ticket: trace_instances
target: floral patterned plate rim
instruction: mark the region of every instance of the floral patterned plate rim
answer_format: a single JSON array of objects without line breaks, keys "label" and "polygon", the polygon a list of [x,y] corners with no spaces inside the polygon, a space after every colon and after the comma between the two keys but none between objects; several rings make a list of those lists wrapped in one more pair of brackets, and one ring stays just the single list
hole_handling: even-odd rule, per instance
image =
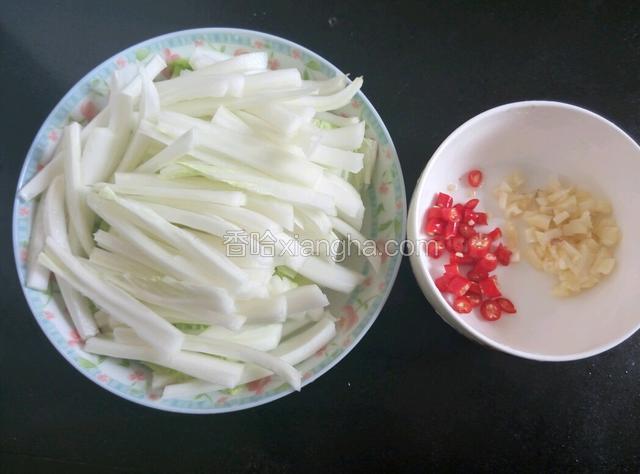
[{"label": "floral patterned plate rim", "polygon": [[[190,399],[164,399],[149,387],[149,372],[144,366],[114,359],[94,356],[83,351],[81,342],[69,323],[55,285],[46,294],[24,287],[25,265],[32,218],[37,201],[24,202],[16,193],[12,218],[14,254],[23,292],[36,321],[52,344],[69,363],[90,380],[118,396],[145,406],[166,411],[203,414],[229,412],[258,406],[292,393],[291,389],[281,381],[268,377],[232,391],[201,394]],[[77,120],[89,119],[100,109],[101,99],[97,93],[114,69],[152,53],[162,54],[170,62],[200,46],[235,54],[256,50],[266,50],[269,54],[271,68],[298,67],[306,79],[320,79],[333,76],[341,71],[315,53],[295,43],[266,33],[232,28],[204,28],[175,32],[149,39],[126,49],[100,64],[75,84],[53,109],[37,133],[25,159],[18,181],[18,190],[38,171],[50,156],[60,136],[61,129],[70,118]],[[307,385],[328,371],[352,350],[375,321],[388,297],[398,272],[402,255],[385,256],[379,273],[372,274],[364,263],[358,268],[367,278],[349,295],[330,297],[332,313],[338,318],[338,334],[329,345],[298,366],[303,373],[303,386]],[[387,240],[403,241],[405,235],[407,202],[401,168],[393,142],[379,115],[360,91],[344,112],[350,115],[357,115],[366,121],[369,132],[379,143],[378,157],[371,185],[363,197],[367,210],[363,231],[382,245]]]}]

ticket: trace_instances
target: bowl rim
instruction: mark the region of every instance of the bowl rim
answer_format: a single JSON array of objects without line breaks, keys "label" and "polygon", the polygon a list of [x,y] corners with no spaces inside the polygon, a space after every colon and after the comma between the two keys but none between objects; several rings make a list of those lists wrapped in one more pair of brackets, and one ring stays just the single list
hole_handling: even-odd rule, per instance
[{"label": "bowl rim", "polygon": [[[222,407],[192,408],[164,405],[159,404],[145,398],[138,398],[122,392],[107,384],[102,384],[78,367],[76,361],[59,347],[36,316],[37,308],[27,293],[27,288],[20,274],[20,249],[16,226],[18,209],[21,201],[19,192],[24,183],[27,172],[27,159],[35,150],[37,140],[53,117],[59,105],[72,96],[88,78],[96,74],[98,70],[110,63],[126,52],[144,47],[176,36],[217,33],[224,33],[254,36],[282,43],[298,50],[326,64],[337,73],[343,73],[333,63],[311,50],[297,43],[279,36],[255,30],[229,27],[205,27],[179,30],[149,38],[124,48],[98,64],[80,78],[74,84],[55,104],[38,129],[26,154],[18,177],[12,212],[12,238],[15,268],[21,289],[30,311],[42,332],[56,350],[74,369],[99,387],[121,398],[145,407],[167,412],[204,415],[225,413],[245,410],[269,403],[284,397],[294,392],[290,387],[283,391],[245,404]],[[370,319],[357,336],[328,364],[303,382],[302,387],[307,386],[334,367],[351,352],[373,325],[385,305],[397,279],[402,259],[402,254],[393,256],[392,270],[387,273],[390,277],[379,306],[372,311]],[[400,238],[405,238],[407,226],[407,197],[403,173],[397,150],[388,129],[377,111],[363,92],[359,90],[356,95],[370,110],[380,127],[381,132],[388,140],[387,146],[391,149],[398,162],[398,181],[402,200]]]},{"label": "bowl rim", "polygon": [[[410,257],[411,267],[420,287],[426,298],[441,318],[460,333],[494,349],[522,358],[545,362],[560,362],[584,359],[600,354],[620,344],[629,338],[640,329],[640,319],[633,329],[618,338],[589,350],[565,355],[552,355],[521,350],[507,344],[500,343],[478,331],[469,324],[467,320],[453,310],[448,302],[437,288],[425,265],[424,261],[414,252]],[[617,133],[631,145],[640,155],[640,146],[633,138],[613,122],[598,114],[582,107],[563,102],[546,100],[528,100],[509,103],[497,106],[487,110],[467,120],[453,131],[434,152],[420,176],[414,190],[408,214],[408,240],[417,241],[421,220],[417,213],[418,203],[424,199],[423,190],[431,171],[439,160],[445,148],[462,134],[482,120],[509,110],[540,107],[557,108],[568,110],[594,118]],[[461,327],[459,328],[446,320],[450,318]],[[442,315],[438,308],[443,308],[447,315]]]}]

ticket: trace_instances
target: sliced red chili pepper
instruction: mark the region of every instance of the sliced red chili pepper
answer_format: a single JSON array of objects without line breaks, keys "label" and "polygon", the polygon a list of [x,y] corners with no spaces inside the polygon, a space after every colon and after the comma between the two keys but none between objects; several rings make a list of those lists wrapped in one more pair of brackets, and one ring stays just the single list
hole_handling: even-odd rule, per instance
[{"label": "sliced red chili pepper", "polygon": [[480,272],[484,272],[488,273],[494,271],[497,267],[498,264],[496,255],[490,252],[488,252],[480,259],[476,263],[474,270]]},{"label": "sliced red chili pepper", "polygon": [[458,231],[460,235],[468,239],[477,234],[477,233],[474,228],[466,223],[461,223],[458,228]]},{"label": "sliced red chili pepper", "polygon": [[501,298],[497,298],[495,301],[500,307],[502,311],[508,314],[515,314],[517,311],[514,305],[509,299],[502,297]]},{"label": "sliced red chili pepper", "polygon": [[471,284],[469,288],[468,293],[474,293],[472,294],[482,295],[482,291],[479,285],[476,281],[471,281]]},{"label": "sliced red chili pepper", "polygon": [[478,212],[477,215],[476,221],[476,225],[487,225],[488,223],[488,214],[484,212]]},{"label": "sliced red chili pepper", "polygon": [[496,276],[492,276],[479,281],[479,285],[481,289],[482,293],[485,298],[495,298],[501,296],[501,292],[498,285]]},{"label": "sliced red chili pepper", "polygon": [[445,247],[448,252],[452,253],[456,251],[453,249],[453,239],[449,238],[451,239],[445,239]]},{"label": "sliced red chili pepper", "polygon": [[451,276],[445,274],[435,279],[434,282],[437,288],[443,293],[449,292],[448,291],[448,286],[451,279]]},{"label": "sliced red chili pepper", "polygon": [[472,293],[469,290],[465,296],[471,303],[473,307],[475,307],[479,306],[482,302],[482,297],[480,294]]},{"label": "sliced red chili pepper", "polygon": [[[448,207],[450,208],[442,208],[442,219],[446,221],[451,221],[456,218],[457,214],[457,210],[456,210],[452,207]],[[450,218],[453,217],[453,219]]]},{"label": "sliced red chili pepper", "polygon": [[444,234],[445,238],[450,239],[456,236],[459,223],[457,222],[450,222],[452,221],[448,222],[447,223]]},{"label": "sliced red chili pepper", "polygon": [[[465,209],[464,216],[464,221],[468,223],[468,224],[472,226],[476,225],[477,214],[478,213],[471,209]],[[469,223],[471,221],[472,223]]]},{"label": "sliced red chili pepper", "polygon": [[470,300],[470,299],[465,296],[459,296],[454,299],[453,306],[456,312],[463,314],[470,313],[474,305]]},{"label": "sliced red chili pepper", "polygon": [[424,230],[426,234],[431,235],[441,235],[444,233],[446,226],[445,221],[438,219],[427,219],[425,223]]},{"label": "sliced red chili pepper", "polygon": [[427,242],[427,252],[428,256],[436,259],[440,257],[444,253],[445,247],[444,241],[441,239],[432,239]]},{"label": "sliced red chili pepper", "polygon": [[442,209],[443,208],[434,206],[428,209],[426,217],[428,219],[442,219]]},{"label": "sliced red chili pepper", "polygon": [[[451,196],[445,193],[439,193],[436,197],[436,204],[426,212],[422,230],[433,237],[427,243],[427,254],[433,258],[439,258],[447,249],[450,253],[449,263],[444,266],[444,274],[434,280],[435,284],[442,293],[451,293],[455,296],[452,306],[458,313],[469,313],[473,307],[479,306],[483,318],[492,321],[499,319],[502,313],[513,314],[517,309],[509,299],[502,297],[497,278],[489,274],[494,271],[499,263],[507,266],[510,262],[512,251],[499,242],[503,233],[498,226],[487,234],[477,232],[474,227],[478,225],[488,225],[488,213],[475,211],[480,201],[476,197],[463,204],[454,204]],[[482,173],[478,170],[473,170],[468,175],[469,183],[478,187],[482,181]],[[459,265],[474,265],[463,277]]]},{"label": "sliced red chili pepper", "polygon": [[440,192],[437,196],[435,205],[444,208],[448,208],[452,206],[453,202],[453,198],[449,195],[445,193]]},{"label": "sliced red chili pepper", "polygon": [[478,282],[486,278],[488,278],[488,273],[483,271],[475,270],[477,269],[471,269],[467,274],[467,278],[471,280],[471,281]]},{"label": "sliced red chili pepper", "polygon": [[490,249],[491,241],[486,234],[477,234],[468,239],[468,255],[475,259],[479,259],[483,257],[488,253]]},{"label": "sliced red chili pepper", "polygon": [[464,206],[467,210],[468,209],[472,210],[476,208],[479,203],[479,199],[475,198],[473,198],[466,202]]},{"label": "sliced red chili pepper", "polygon": [[448,287],[448,291],[455,296],[462,296],[466,294],[471,284],[469,280],[461,276],[454,276],[449,282]]},{"label": "sliced red chili pepper", "polygon": [[460,203],[454,206],[449,208],[442,208],[442,218],[450,222],[460,222],[464,215],[464,208]]},{"label": "sliced red chili pepper", "polygon": [[474,263],[474,259],[467,255],[461,252],[454,252],[450,254],[450,263],[464,264],[470,264]]},{"label": "sliced red chili pepper", "polygon": [[452,239],[452,247],[455,252],[463,252],[463,254],[466,250],[466,240],[463,236],[459,235],[458,235]]},{"label": "sliced red chili pepper", "polygon": [[483,179],[483,175],[481,171],[476,169],[472,170],[468,173],[467,178],[469,185],[473,187],[479,187],[481,184]]},{"label": "sliced red chili pepper", "polygon": [[501,227],[497,227],[487,234],[492,241],[496,241],[502,237],[502,232],[500,228]]},{"label": "sliced red chili pepper", "polygon": [[488,217],[487,213],[483,212],[476,212],[470,209],[465,209],[465,213],[463,222],[471,226],[480,225],[487,225],[488,221]]},{"label": "sliced red chili pepper", "polygon": [[458,264],[450,263],[444,265],[445,275],[454,276],[462,276]]},{"label": "sliced red chili pepper", "polygon": [[505,266],[509,265],[511,260],[512,255],[512,251],[506,247],[501,244],[500,244],[496,250],[496,256],[499,263]]},{"label": "sliced red chili pepper", "polygon": [[481,314],[486,320],[493,321],[500,319],[501,315],[501,308],[496,302],[491,300],[487,300],[482,303],[481,308]]}]

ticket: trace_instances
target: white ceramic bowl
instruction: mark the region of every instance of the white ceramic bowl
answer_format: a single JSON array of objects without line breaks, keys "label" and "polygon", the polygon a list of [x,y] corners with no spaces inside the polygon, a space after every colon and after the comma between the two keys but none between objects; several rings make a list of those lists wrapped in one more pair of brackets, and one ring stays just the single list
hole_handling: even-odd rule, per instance
[{"label": "white ceramic bowl", "polygon": [[575,297],[561,298],[552,296],[553,277],[536,270],[524,261],[497,269],[504,294],[510,297],[518,307],[518,314],[488,323],[475,312],[465,315],[456,313],[434,285],[433,278],[442,274],[443,259],[433,260],[424,255],[412,254],[411,263],[416,277],[426,297],[441,317],[463,334],[479,342],[520,357],[548,361],[574,360],[591,356],[612,348],[632,335],[640,327],[640,312],[637,305],[637,293],[640,286],[640,221],[636,215],[640,205],[640,148],[626,133],[609,121],[585,109],[557,102],[530,101],[504,105],[478,115],[455,130],[435,152],[421,176],[414,192],[408,218],[408,238],[414,240],[426,237],[421,230],[423,216],[438,191],[446,191],[450,184],[458,185],[453,199],[467,200],[470,192],[461,179],[469,169],[478,168],[485,173],[485,181],[478,194],[482,204],[492,215],[490,223],[501,224],[500,214],[491,191],[509,173],[520,169],[529,186],[543,185],[555,175],[610,199],[623,237],[616,252],[617,266],[613,273],[594,288]]}]

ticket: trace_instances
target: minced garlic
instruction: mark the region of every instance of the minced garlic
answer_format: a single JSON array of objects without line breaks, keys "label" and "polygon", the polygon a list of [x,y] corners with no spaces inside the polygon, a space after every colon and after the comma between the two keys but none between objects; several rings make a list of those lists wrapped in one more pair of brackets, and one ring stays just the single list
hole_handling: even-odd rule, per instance
[{"label": "minced garlic", "polygon": [[[571,186],[564,185],[557,179],[552,180],[547,186],[534,192],[523,192],[524,179],[517,173],[510,176],[496,188],[495,193],[499,206],[504,212],[507,219],[518,217],[526,223],[525,238],[528,245],[525,254],[530,263],[539,269],[558,277],[558,283],[554,289],[554,294],[560,296],[569,296],[580,292],[597,284],[602,278],[611,273],[615,266],[614,250],[621,237],[619,228],[613,218],[611,204],[605,200],[595,198],[589,193]],[[517,234],[512,222],[508,220],[505,226],[511,245],[517,244]]]}]

